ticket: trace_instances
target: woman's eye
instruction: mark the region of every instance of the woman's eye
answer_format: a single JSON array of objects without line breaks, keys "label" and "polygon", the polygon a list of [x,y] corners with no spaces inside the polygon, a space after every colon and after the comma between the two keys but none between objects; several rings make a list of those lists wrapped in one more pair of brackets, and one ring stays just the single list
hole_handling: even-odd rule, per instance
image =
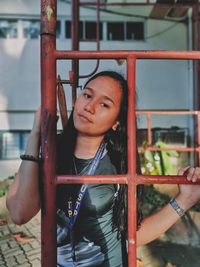
[{"label": "woman's eye", "polygon": [[91,98],[91,95],[87,93],[84,93],[83,95],[86,99]]},{"label": "woman's eye", "polygon": [[102,107],[109,108],[109,105],[107,103],[103,103],[102,101],[101,105]]}]

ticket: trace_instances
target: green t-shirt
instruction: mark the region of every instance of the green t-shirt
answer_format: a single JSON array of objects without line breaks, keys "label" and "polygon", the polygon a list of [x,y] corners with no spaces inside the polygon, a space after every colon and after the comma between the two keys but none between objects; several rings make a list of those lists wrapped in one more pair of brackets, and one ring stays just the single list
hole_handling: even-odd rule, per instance
[{"label": "green t-shirt", "polygon": [[[82,201],[80,210],[77,219],[73,228],[73,242],[76,244],[80,243],[84,239],[88,240],[96,245],[100,247],[105,259],[101,267],[121,267],[126,265],[122,263],[123,258],[122,255],[122,241],[120,237],[118,239],[117,229],[113,227],[113,206],[115,198],[116,189],[116,185],[110,184],[89,184],[86,192]],[[74,200],[80,188],[80,185],[72,185],[64,187],[59,193],[59,197],[58,206],[63,210],[67,210],[67,201],[71,195]],[[116,174],[116,169],[112,164],[108,155],[106,154],[101,160],[96,170],[95,174],[99,175],[108,174]],[[83,168],[87,164],[87,160],[80,159],[76,159],[76,165],[79,170]],[[74,257],[76,260],[76,251],[74,251]]]}]

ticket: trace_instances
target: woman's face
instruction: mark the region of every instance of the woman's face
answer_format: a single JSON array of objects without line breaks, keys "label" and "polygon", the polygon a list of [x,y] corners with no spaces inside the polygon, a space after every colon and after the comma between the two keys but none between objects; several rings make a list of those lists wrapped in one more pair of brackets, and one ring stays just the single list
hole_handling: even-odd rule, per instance
[{"label": "woman's face", "polygon": [[79,133],[90,136],[104,136],[106,132],[110,129],[116,130],[119,123],[118,120],[118,116],[120,111],[120,107],[122,96],[122,90],[119,82],[110,77],[104,76],[100,76],[89,82],[84,89],[76,101],[74,109],[73,118],[75,127]]}]

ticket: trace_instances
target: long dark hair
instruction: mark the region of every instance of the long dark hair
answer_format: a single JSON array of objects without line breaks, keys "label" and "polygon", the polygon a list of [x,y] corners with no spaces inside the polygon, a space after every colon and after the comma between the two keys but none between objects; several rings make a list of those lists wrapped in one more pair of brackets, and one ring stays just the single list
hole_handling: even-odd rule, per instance
[{"label": "long dark hair", "polygon": [[[116,132],[111,129],[106,133],[105,137],[105,141],[107,145],[108,154],[110,158],[112,163],[116,168],[118,174],[122,174],[127,172],[127,117],[128,95],[128,87],[127,82],[124,77],[120,74],[114,71],[103,71],[98,73],[93,76],[86,82],[85,86],[91,81],[97,78],[102,76],[111,78],[118,82],[119,82],[122,92],[122,97],[120,105],[120,112],[118,118],[119,124]],[[58,163],[57,165],[59,173],[67,173],[71,169],[72,163],[72,156],[74,152],[77,134],[73,121],[73,117],[71,114],[67,125],[63,131],[59,139],[58,146]],[[118,193],[113,208],[113,226],[117,227],[118,231],[124,235],[127,231],[127,185],[120,185]],[[138,208],[137,220],[139,225],[142,218],[140,209]],[[138,187],[138,195],[142,196],[141,195],[142,188]],[[137,158],[137,164],[139,168],[139,158]],[[138,202],[140,204],[140,198]]]}]

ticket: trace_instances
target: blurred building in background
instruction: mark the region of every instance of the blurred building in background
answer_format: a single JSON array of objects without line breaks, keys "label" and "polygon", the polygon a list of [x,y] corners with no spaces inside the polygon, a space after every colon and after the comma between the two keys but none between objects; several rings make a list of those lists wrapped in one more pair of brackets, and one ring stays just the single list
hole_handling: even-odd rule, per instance
[{"label": "blurred building in background", "polygon": [[[40,0],[0,0],[0,113],[0,177],[4,178],[15,173],[19,164],[19,155],[24,151],[27,138],[32,126],[34,112],[40,104]],[[189,5],[176,8],[167,1],[150,1],[153,5],[145,5],[143,1],[100,1],[100,3],[106,2],[110,4],[114,2],[131,3],[142,3],[132,6],[128,5],[114,6],[116,5],[100,6],[99,40],[98,49],[103,50],[190,50],[195,49],[195,41],[194,9],[191,4],[198,1],[190,1]],[[189,110],[198,109],[199,103],[193,61],[184,60],[180,61],[176,60],[139,60],[137,67],[137,109],[142,110]],[[152,121],[152,128],[154,128],[154,138],[162,136],[166,137],[168,130],[175,133],[175,139],[184,146],[194,144],[194,133],[195,119],[191,116],[156,116]],[[95,5],[81,6],[80,11],[79,32],[80,50],[97,50],[96,38],[97,10]],[[57,49],[71,50],[71,1],[59,0],[57,14]],[[125,66],[114,60],[101,60],[98,70],[110,69],[126,74]],[[86,75],[92,72],[97,64],[94,60],[80,61],[80,75]],[[63,79],[67,78],[71,67],[71,61],[62,61],[58,66],[58,73]],[[144,136],[147,126],[146,117],[141,115],[138,118],[138,126]],[[66,92],[69,111],[72,107],[70,90],[66,87]],[[79,79],[79,89],[83,86],[85,79]],[[166,5],[159,5],[159,2],[166,3]]]}]

